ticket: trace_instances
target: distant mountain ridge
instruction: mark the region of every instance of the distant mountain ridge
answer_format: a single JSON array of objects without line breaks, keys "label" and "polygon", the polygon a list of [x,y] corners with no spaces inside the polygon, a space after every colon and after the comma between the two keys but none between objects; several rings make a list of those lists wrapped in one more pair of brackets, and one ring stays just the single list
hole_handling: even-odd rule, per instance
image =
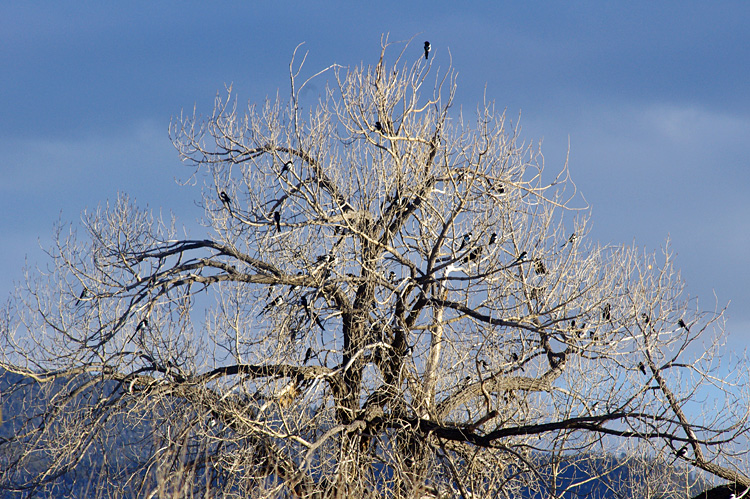
[{"label": "distant mountain ridge", "polygon": [[[147,433],[147,429],[137,431],[121,422],[113,422],[107,433],[115,436],[108,442],[119,451],[109,453],[108,459],[104,460],[104,449],[93,446],[83,462],[87,465],[61,474],[51,483],[41,485],[31,494],[37,497],[125,497],[130,492],[102,480],[102,474],[115,473],[122,477],[138,458],[131,448]],[[572,455],[569,465],[557,463],[557,468],[562,470],[555,477],[557,498],[603,498],[641,499],[632,485],[643,479],[643,463],[623,456],[603,455],[584,460]],[[41,414],[49,402],[50,394],[65,389],[65,380],[58,380],[42,385],[34,380],[8,371],[0,370],[0,402],[2,418],[0,425],[0,474],[17,458],[20,443],[13,438],[43,422],[34,414]],[[28,460],[11,474],[0,478],[0,498],[27,497],[27,492],[14,492],[7,489],[10,483],[24,482],[45,465],[44,456],[32,461]],[[673,483],[690,483],[693,494],[710,487],[691,473],[686,480],[685,470],[676,468],[671,472]],[[531,460],[539,464],[539,473],[549,480],[553,475],[546,465],[546,455],[532,455]],[[520,499],[539,499],[550,497],[550,494],[526,489]],[[730,496],[715,495],[731,489],[717,487],[714,495],[700,495],[695,497],[714,499]],[[687,499],[687,495],[652,495],[660,499]],[[107,382],[110,390],[114,389],[115,382]],[[123,462],[111,462],[113,457]],[[132,490],[133,497],[137,497],[137,491]],[[119,452],[126,447],[130,452]],[[103,491],[102,487],[112,487]]]}]

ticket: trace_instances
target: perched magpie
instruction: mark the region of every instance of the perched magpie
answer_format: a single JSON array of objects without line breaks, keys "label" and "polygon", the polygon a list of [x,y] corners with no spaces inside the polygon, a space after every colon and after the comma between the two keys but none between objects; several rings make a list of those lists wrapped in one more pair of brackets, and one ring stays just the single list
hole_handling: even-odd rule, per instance
[{"label": "perched magpie", "polygon": [[567,241],[560,246],[560,249],[569,243],[572,244],[570,245],[574,244],[577,238],[577,236],[574,231],[574,233],[571,234]]},{"label": "perched magpie", "polygon": [[676,452],[677,457],[684,457],[687,451],[687,445],[685,445],[678,450]]},{"label": "perched magpie", "polygon": [[534,269],[536,274],[546,274],[547,272],[546,268],[544,264],[541,260],[536,260],[534,264]]},{"label": "perched magpie", "polygon": [[306,351],[303,363],[305,364],[309,361],[313,354],[313,350],[312,347],[308,347],[308,348]]},{"label": "perched magpie", "polygon": [[335,261],[335,257],[333,255],[329,254],[325,254],[317,257],[316,261],[317,265],[321,265],[333,263]]},{"label": "perched magpie", "polygon": [[611,319],[611,305],[608,303],[606,303],[603,308],[602,313],[602,319],[606,321],[610,321]]},{"label": "perched magpie", "polygon": [[281,232],[280,221],[281,217],[279,211],[275,211],[273,215],[274,221],[276,225],[277,228],[277,232]]},{"label": "perched magpie", "polygon": [[275,299],[267,304],[258,315],[262,315],[274,308],[276,308],[280,306],[284,303],[284,298],[280,295],[278,295]]},{"label": "perched magpie", "polygon": [[647,374],[645,366],[643,362],[639,362],[638,365],[639,370],[645,375],[646,374]]},{"label": "perched magpie", "polygon": [[520,263],[526,260],[527,255],[527,251],[523,251],[518,257],[515,263]]},{"label": "perched magpie", "polygon": [[224,205],[225,205],[228,209],[231,202],[231,198],[227,195],[225,191],[221,191],[219,195],[220,199]]},{"label": "perched magpie", "polygon": [[678,322],[678,326],[685,329],[685,330],[689,331],[689,329],[687,325],[683,319],[680,319]]},{"label": "perched magpie", "polygon": [[424,44],[424,49],[425,59],[428,59],[429,53],[431,49],[431,45],[429,41],[425,41]]},{"label": "perched magpie", "polygon": [[390,271],[389,273],[388,280],[392,285],[395,281],[395,279],[396,275],[394,271]]},{"label": "perched magpie", "polygon": [[645,313],[642,313],[641,316],[645,324],[649,324],[650,320],[649,316]]},{"label": "perched magpie", "polygon": [[466,263],[473,261],[477,259],[481,256],[482,251],[482,247],[480,246],[471,250],[469,254],[465,258],[464,256],[463,262]]},{"label": "perched magpie", "polygon": [[381,134],[383,131],[383,129],[382,125],[380,121],[376,121],[374,125],[376,131],[380,132]]},{"label": "perched magpie", "polygon": [[493,232],[490,237],[488,244],[489,246],[494,245],[497,239],[497,234],[494,232]]},{"label": "perched magpie", "polygon": [[471,230],[463,236],[461,244],[458,250],[459,251],[460,251],[470,242],[472,234]]},{"label": "perched magpie", "polygon": [[512,355],[512,360],[513,362],[517,362],[519,358],[517,353],[515,352],[513,352]]},{"label": "perched magpie", "polygon": [[135,332],[137,332],[144,327],[146,327],[146,329],[149,325],[148,320],[145,318],[143,318],[136,327]]},{"label": "perched magpie", "polygon": [[279,174],[279,177],[281,177],[285,172],[289,170],[289,168],[293,163],[292,161],[289,161],[285,162]]},{"label": "perched magpie", "polygon": [[325,331],[325,328],[323,324],[318,315],[313,313],[310,309],[306,296],[302,295],[300,299],[302,305],[309,320],[315,320],[316,324],[321,328],[321,330]]}]

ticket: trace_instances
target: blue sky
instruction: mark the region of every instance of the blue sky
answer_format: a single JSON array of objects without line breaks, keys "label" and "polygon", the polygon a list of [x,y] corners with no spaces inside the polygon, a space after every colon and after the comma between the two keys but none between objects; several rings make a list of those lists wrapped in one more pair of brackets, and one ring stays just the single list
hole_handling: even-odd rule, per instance
[{"label": "blue sky", "polygon": [[352,65],[377,61],[381,33],[389,32],[391,41],[418,37],[413,49],[418,57],[423,39],[431,41],[436,62],[445,69],[450,58],[459,74],[457,105],[471,113],[485,94],[514,119],[521,113],[522,138],[542,142],[546,165],[553,170],[564,163],[569,145],[571,174],[592,208],[593,237],[603,243],[632,244],[657,252],[668,237],[690,294],[698,296],[701,309],[720,308],[731,300],[727,315],[730,345],[743,348],[750,338],[750,193],[750,2],[477,2],[461,8],[459,2],[215,2],[4,2],[0,7],[0,235],[0,291],[4,296],[22,276],[26,256],[31,264],[47,264],[38,245],[48,246],[56,220],[78,221],[81,213],[126,191],[143,206],[176,214],[196,235],[196,191],[180,187],[173,182],[192,173],[180,164],[166,132],[171,117],[196,105],[199,112],[210,114],[214,95],[232,82],[241,102],[257,102],[288,89],[288,64],[295,45],[306,41],[309,71],[334,63]]}]

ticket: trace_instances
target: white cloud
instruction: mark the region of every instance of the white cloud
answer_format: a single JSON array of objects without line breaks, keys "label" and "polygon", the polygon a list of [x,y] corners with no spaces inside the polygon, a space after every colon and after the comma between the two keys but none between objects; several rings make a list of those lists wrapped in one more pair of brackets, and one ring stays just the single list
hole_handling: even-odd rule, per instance
[{"label": "white cloud", "polygon": [[684,145],[690,149],[703,148],[707,145],[730,144],[736,144],[745,143],[750,132],[750,122],[747,118],[718,112],[692,105],[681,106],[668,104],[655,104],[636,111],[642,118],[642,124],[662,138]]}]

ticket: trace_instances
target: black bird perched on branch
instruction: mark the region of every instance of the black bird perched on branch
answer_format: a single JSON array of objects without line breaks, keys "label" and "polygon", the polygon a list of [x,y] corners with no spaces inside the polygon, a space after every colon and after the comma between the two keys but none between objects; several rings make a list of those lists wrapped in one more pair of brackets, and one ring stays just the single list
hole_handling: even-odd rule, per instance
[{"label": "black bird perched on branch", "polygon": [[87,292],[86,288],[83,288],[77,300],[76,301],[76,305],[80,304],[82,300],[86,297]]},{"label": "black bird perched on branch", "polygon": [[135,332],[138,332],[140,330],[144,327],[148,328],[149,324],[147,318],[143,318],[138,324],[135,330]]},{"label": "black bird perched on branch", "polygon": [[383,133],[383,129],[382,125],[380,121],[376,121],[374,125],[376,131]]},{"label": "black bird perched on branch", "polygon": [[308,348],[306,351],[303,363],[305,364],[309,361],[313,354],[313,350],[312,347],[308,347]]},{"label": "black bird perched on branch", "polygon": [[521,263],[525,261],[527,256],[527,251],[522,251],[520,255],[519,255],[514,263]]},{"label": "black bird perched on branch", "polygon": [[680,319],[678,322],[678,326],[685,329],[685,330],[689,332],[689,328],[683,319]]},{"label": "black bird perched on branch", "polygon": [[228,208],[230,207],[231,199],[227,194],[225,191],[221,191],[219,195],[220,199],[224,205]]},{"label": "black bird perched on branch", "polygon": [[647,374],[645,366],[643,362],[639,362],[638,365],[639,370],[645,375]]},{"label": "black bird perched on branch", "polygon": [[309,303],[306,296],[302,295],[300,299],[302,305],[309,320],[314,320],[319,327],[320,327],[322,331],[325,331],[325,328],[323,324],[318,315],[312,312],[309,306]]},{"label": "black bird perched on branch", "polygon": [[323,255],[319,255],[316,259],[316,265],[319,265],[317,266],[333,263],[335,260],[335,256],[330,254],[325,254]]},{"label": "black bird perched on branch", "polygon": [[431,45],[429,41],[425,41],[424,44],[424,49],[425,59],[428,59],[429,54],[431,49]]},{"label": "black bird perched on branch", "polygon": [[481,256],[482,251],[482,247],[480,246],[471,250],[469,254],[470,255],[465,256],[463,262],[466,263],[473,261],[477,259]]},{"label": "black bird perched on branch", "polygon": [[289,161],[285,162],[281,170],[280,169],[279,177],[283,176],[285,172],[286,172],[290,169],[289,168],[293,163],[292,161]]},{"label": "black bird perched on branch", "polygon": [[472,232],[468,232],[463,236],[461,244],[458,250],[459,251],[460,251],[465,248],[468,243],[470,242],[472,234]]},{"label": "black bird perched on branch", "polygon": [[571,245],[574,244],[577,238],[577,236],[575,232],[571,234],[567,241],[560,246],[561,249],[563,247],[566,246],[569,242]]},{"label": "black bird perched on branch", "polygon": [[277,228],[277,232],[281,232],[280,222],[281,216],[279,211],[275,211],[273,215],[274,221],[275,223]]},{"label": "black bird perched on branch", "polygon": [[546,268],[543,262],[543,261],[536,259],[534,265],[534,269],[536,274],[538,275],[542,274],[546,274],[547,272]]},{"label": "black bird perched on branch", "polygon": [[284,303],[284,298],[280,295],[278,295],[275,299],[267,304],[258,315],[262,315],[274,308],[276,308],[280,306]]},{"label": "black bird perched on branch", "polygon": [[497,239],[497,234],[494,232],[493,232],[490,237],[488,244],[488,246],[494,245]]}]

